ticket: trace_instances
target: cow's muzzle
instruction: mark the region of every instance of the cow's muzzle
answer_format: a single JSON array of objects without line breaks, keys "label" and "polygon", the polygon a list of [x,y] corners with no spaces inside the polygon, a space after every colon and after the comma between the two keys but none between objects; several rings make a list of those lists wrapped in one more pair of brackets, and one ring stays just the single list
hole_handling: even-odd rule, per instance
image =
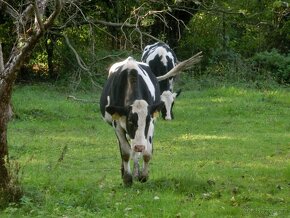
[{"label": "cow's muzzle", "polygon": [[135,152],[143,152],[145,150],[145,146],[143,145],[135,145],[133,149],[134,149]]}]

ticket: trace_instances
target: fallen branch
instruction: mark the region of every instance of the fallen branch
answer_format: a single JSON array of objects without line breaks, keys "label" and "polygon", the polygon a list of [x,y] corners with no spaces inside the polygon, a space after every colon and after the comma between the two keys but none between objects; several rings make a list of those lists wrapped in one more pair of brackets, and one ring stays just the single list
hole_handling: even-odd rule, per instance
[{"label": "fallen branch", "polygon": [[162,76],[157,77],[157,80],[160,81],[167,79],[167,78],[175,76],[180,73],[184,70],[192,68],[193,66],[194,65],[200,62],[202,58],[202,52],[199,52],[190,58],[186,60],[179,63],[166,74]]},{"label": "fallen branch", "polygon": [[77,98],[74,96],[70,95],[66,98],[69,100],[78,101],[86,103],[99,103],[99,101],[90,100]]}]

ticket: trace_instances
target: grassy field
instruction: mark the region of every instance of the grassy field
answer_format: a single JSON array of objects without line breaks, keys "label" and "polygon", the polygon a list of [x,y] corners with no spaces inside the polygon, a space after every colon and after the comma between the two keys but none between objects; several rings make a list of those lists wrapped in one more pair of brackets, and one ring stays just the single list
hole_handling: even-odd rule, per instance
[{"label": "grassy field", "polygon": [[[145,183],[134,182],[131,188],[123,187],[120,175],[120,156],[116,138],[112,128],[101,119],[98,103],[87,103],[69,100],[66,97],[71,94],[57,87],[45,85],[16,86],[13,99],[16,116],[9,124],[9,149],[12,164],[20,163],[21,169],[19,175],[24,194],[19,204],[12,204],[0,213],[1,217],[155,217],[290,217],[290,91],[285,89],[266,91],[228,87],[183,92],[175,104],[175,120],[169,123],[159,119],[155,127],[154,153],[150,168],[149,182]],[[98,93],[78,93],[73,93],[76,97],[98,101]]]}]

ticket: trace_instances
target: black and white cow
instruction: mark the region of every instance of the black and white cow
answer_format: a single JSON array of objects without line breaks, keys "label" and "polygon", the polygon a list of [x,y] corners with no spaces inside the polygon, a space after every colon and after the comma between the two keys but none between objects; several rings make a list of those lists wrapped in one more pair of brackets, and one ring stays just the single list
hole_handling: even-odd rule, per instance
[{"label": "black and white cow", "polygon": [[[125,185],[132,185],[133,178],[130,167],[130,159],[134,159],[133,175],[143,182],[145,182],[148,178],[148,172],[149,162],[152,156],[153,146],[153,139],[155,116],[161,109],[164,103],[160,100],[160,91],[157,79],[147,64],[135,61],[131,56],[124,61],[116,63],[110,68],[108,78],[101,95],[100,102],[100,110],[105,121],[112,125],[114,129],[119,142],[120,151],[122,160],[121,167],[121,174]],[[140,156],[143,156],[143,164],[142,171],[139,173],[139,164],[138,164]]]},{"label": "black and white cow", "polygon": [[[150,67],[153,73],[158,77],[164,75],[176,66],[178,62],[175,54],[173,50],[165,43],[158,42],[151,45],[146,46],[144,50],[141,58],[142,62],[147,63]],[[178,92],[173,92],[174,76],[169,78],[161,81],[159,81],[161,95],[161,99],[164,103],[164,106],[161,111],[162,117],[166,120],[170,120],[174,119],[172,110],[176,97],[180,94],[181,90],[177,91]]]}]

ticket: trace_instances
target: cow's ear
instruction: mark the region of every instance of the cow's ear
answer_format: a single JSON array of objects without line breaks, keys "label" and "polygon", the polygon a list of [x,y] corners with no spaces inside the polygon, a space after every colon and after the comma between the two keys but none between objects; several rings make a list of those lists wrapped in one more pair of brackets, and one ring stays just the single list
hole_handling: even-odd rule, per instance
[{"label": "cow's ear", "polygon": [[159,113],[164,105],[164,102],[162,101],[159,103],[155,104],[151,106],[150,107],[150,113],[152,116],[153,117],[157,117]]},{"label": "cow's ear", "polygon": [[127,109],[123,107],[113,106],[107,106],[106,108],[106,112],[107,112],[111,115],[113,120],[117,120],[122,116],[126,115],[127,113]]},{"label": "cow's ear", "polygon": [[182,90],[183,89],[179,89],[177,92],[173,93],[174,97],[175,98],[179,96]]}]

